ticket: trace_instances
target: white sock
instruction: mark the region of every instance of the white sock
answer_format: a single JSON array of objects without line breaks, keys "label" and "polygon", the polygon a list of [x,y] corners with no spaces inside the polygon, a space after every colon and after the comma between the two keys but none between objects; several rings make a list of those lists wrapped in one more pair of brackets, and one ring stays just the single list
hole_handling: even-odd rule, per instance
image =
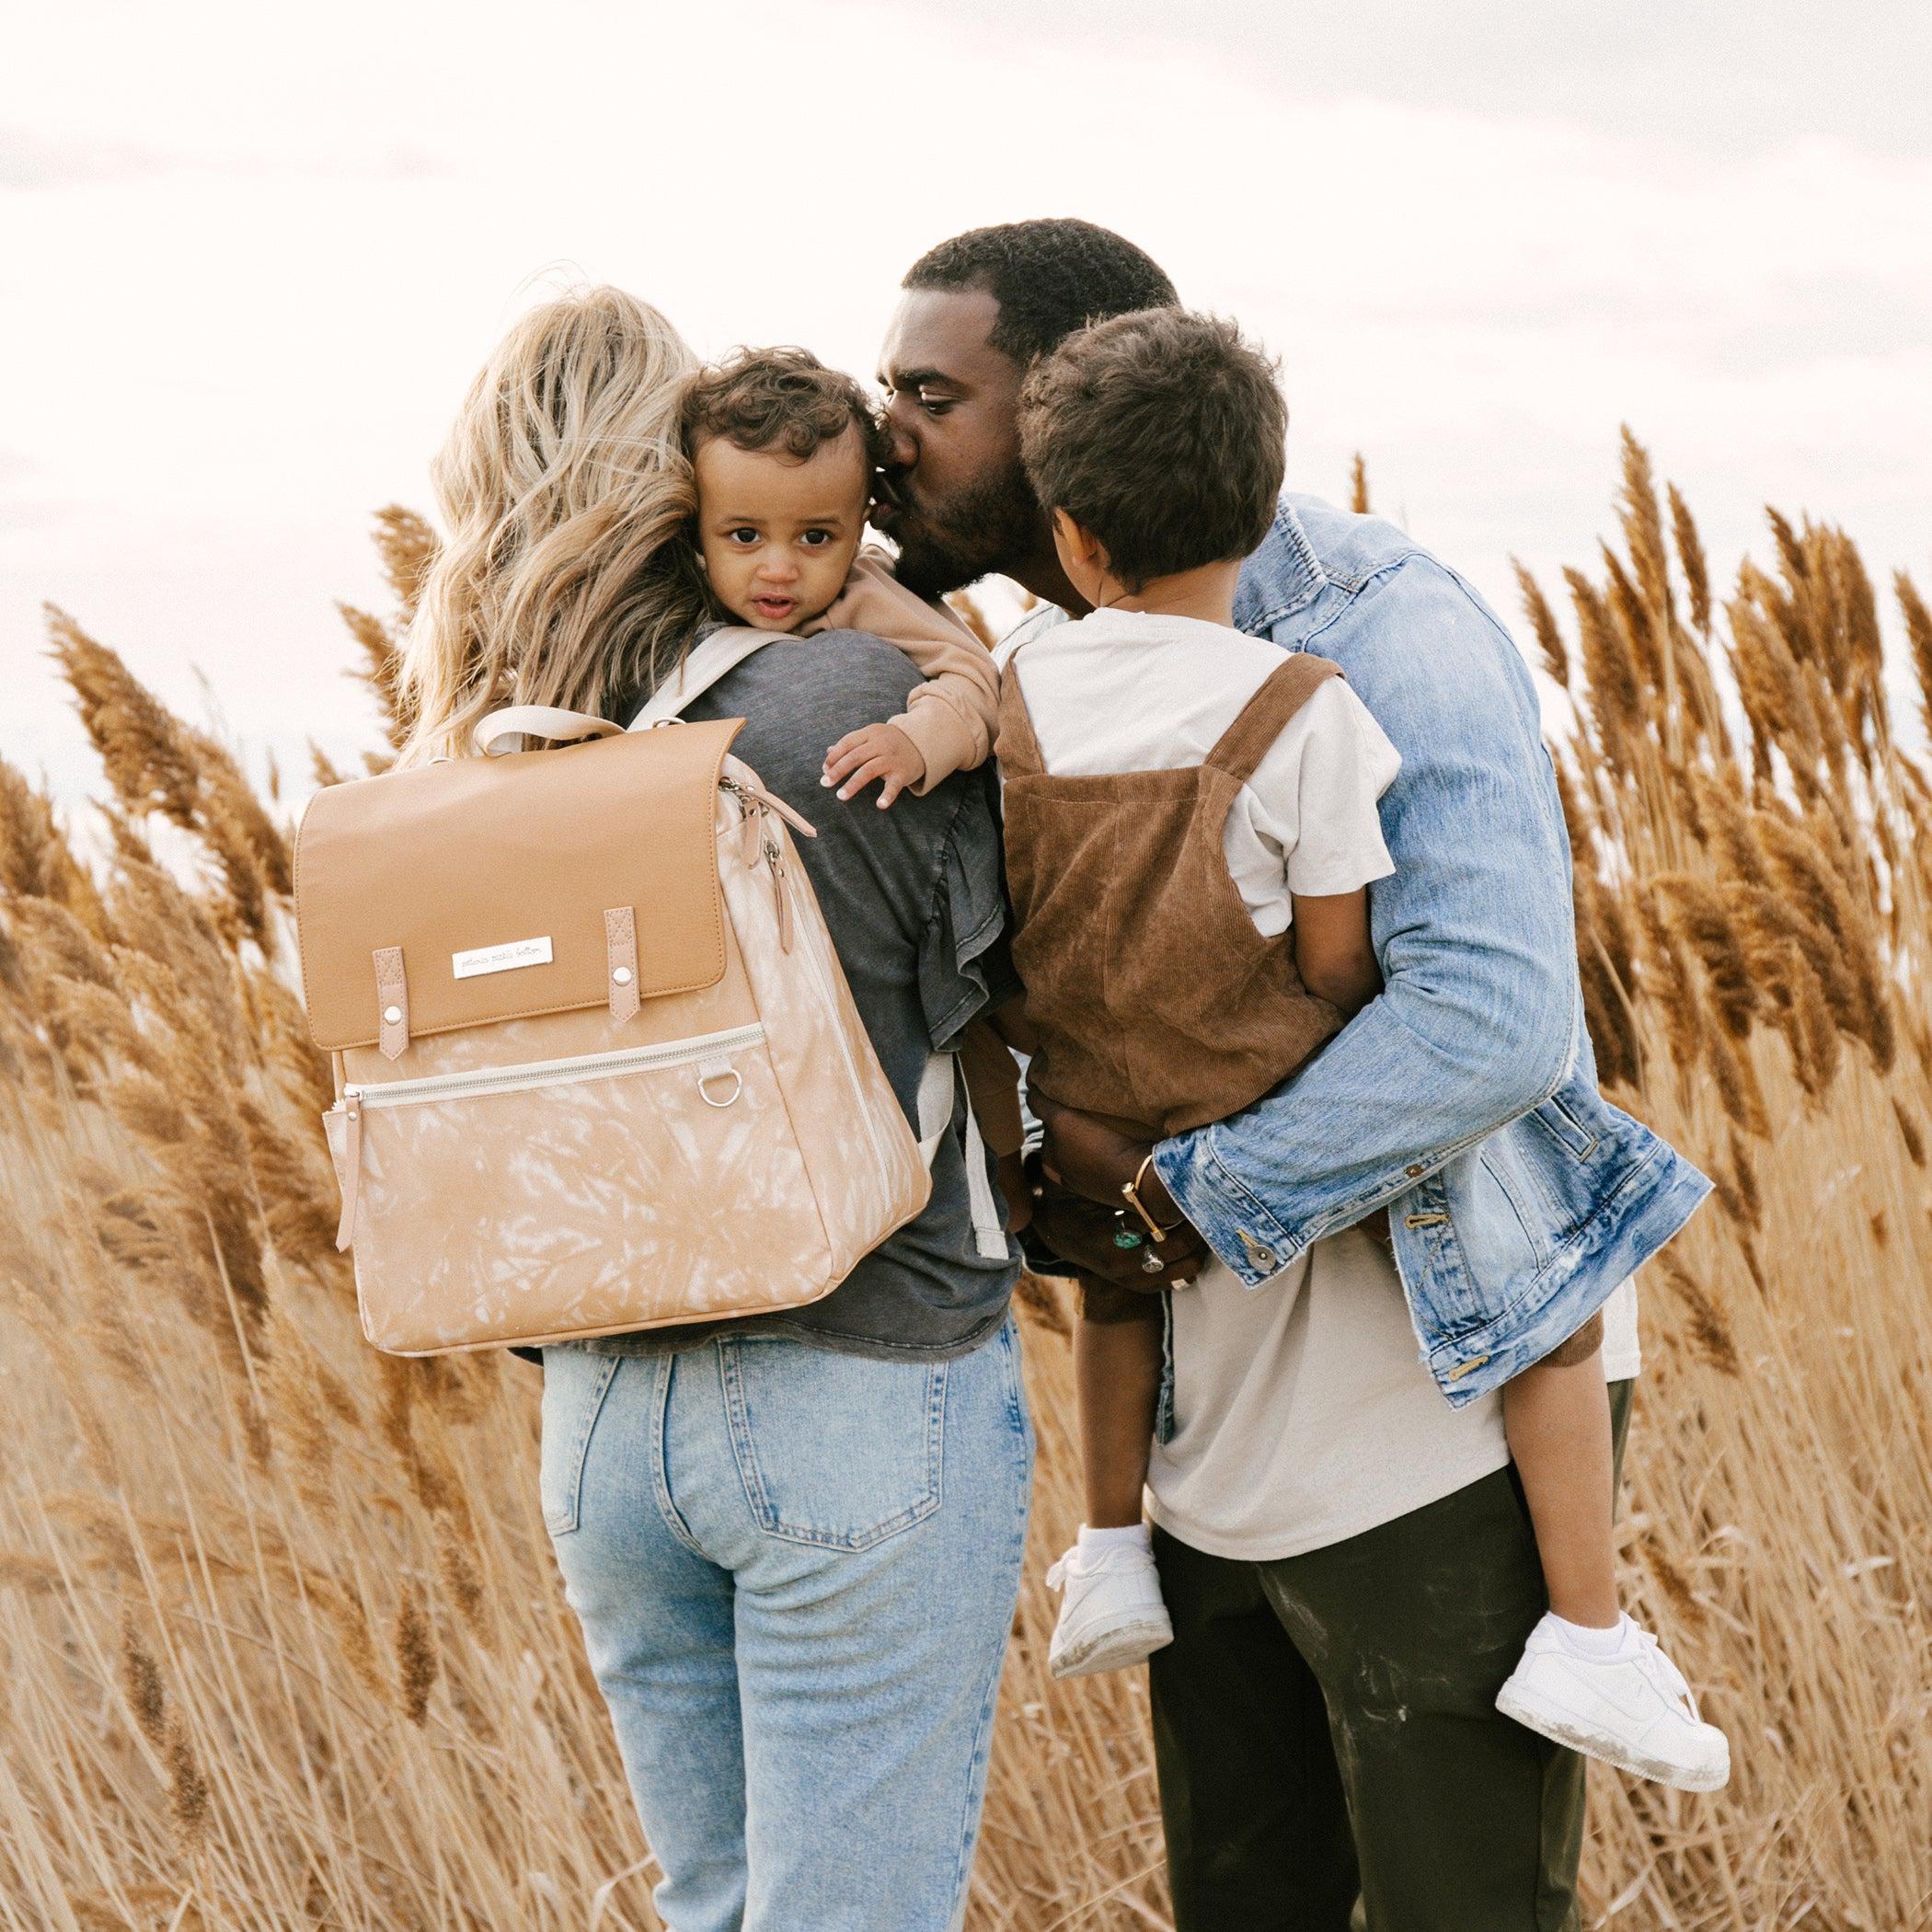
[{"label": "white sock", "polygon": [[1144,1523],[1124,1526],[1094,1528],[1082,1524],[1078,1532],[1077,1547],[1082,1554],[1096,1556],[1111,1547],[1134,1547],[1151,1550],[1151,1529]]},{"label": "white sock", "polygon": [[1620,1616],[1617,1624],[1606,1628],[1576,1625],[1550,1612],[1548,1620],[1558,1639],[1571,1654],[1593,1661],[1614,1661],[1635,1648],[1638,1627],[1627,1615]]}]

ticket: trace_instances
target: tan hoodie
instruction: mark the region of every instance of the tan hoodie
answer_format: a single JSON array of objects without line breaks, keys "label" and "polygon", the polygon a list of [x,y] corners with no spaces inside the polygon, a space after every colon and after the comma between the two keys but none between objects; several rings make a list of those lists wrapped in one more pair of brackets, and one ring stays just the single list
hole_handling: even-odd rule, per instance
[{"label": "tan hoodie", "polygon": [[956,772],[979,766],[990,754],[999,719],[999,677],[989,653],[966,626],[939,604],[930,604],[896,581],[888,554],[869,545],[858,552],[841,594],[824,613],[799,627],[800,637],[842,628],[869,633],[900,649],[926,681],[910,696],[906,711],[888,720],[910,737],[925,761],[925,775],[912,789],[922,796]]}]

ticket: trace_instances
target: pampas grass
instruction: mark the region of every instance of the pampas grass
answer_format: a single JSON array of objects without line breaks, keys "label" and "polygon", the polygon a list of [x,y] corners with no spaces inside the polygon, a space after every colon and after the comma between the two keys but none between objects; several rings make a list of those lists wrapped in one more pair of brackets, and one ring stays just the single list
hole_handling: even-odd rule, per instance
[{"label": "pampas grass", "polygon": [[[650,1863],[535,1506],[536,1374],[503,1356],[403,1363],[361,1343],[315,1120],[328,1087],[288,984],[288,830],[223,744],[176,719],[70,616],[52,613],[49,640],[103,763],[107,857],[84,863],[42,795],[0,763],[0,1368],[11,1425],[0,1458],[0,1926],[13,1932],[578,1927],[653,1932]],[[1594,1771],[1585,1920],[1627,1928],[1917,1926],[1932,1907],[1932,1347],[1919,1303],[1932,1263],[1932,785],[1892,728],[1874,592],[1847,536],[1773,515],[1769,558],[1718,594],[1688,506],[1626,434],[1615,548],[1566,578],[1569,632],[1542,586],[1518,572],[1539,661],[1575,712],[1555,754],[1578,868],[1577,923],[1590,1022],[1609,1090],[1714,1174],[1719,1197],[1646,1277],[1646,1352],[1620,1523],[1626,1594],[1686,1668],[1734,1742],[1731,1787],[1702,1800]],[[1144,1683],[1137,1675],[1052,1684],[1043,1662],[1054,1606],[1041,1576],[1077,1519],[1065,1311],[1057,1285],[1029,1281],[1020,1296],[1041,1454],[1031,1557],[1006,1681],[972,1932],[1167,1926]],[[395,747],[394,645],[433,546],[421,521],[392,509],[376,520],[395,613],[346,612],[357,674],[386,706],[380,769]],[[1903,578],[1893,586],[1926,714],[1932,717],[1932,620]]]}]

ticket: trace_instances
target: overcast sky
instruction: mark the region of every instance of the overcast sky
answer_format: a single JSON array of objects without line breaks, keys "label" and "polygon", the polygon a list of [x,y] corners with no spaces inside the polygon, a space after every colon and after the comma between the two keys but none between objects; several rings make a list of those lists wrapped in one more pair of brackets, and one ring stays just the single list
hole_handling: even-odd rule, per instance
[{"label": "overcast sky", "polygon": [[610,279],[661,305],[700,350],[791,339],[868,375],[901,272],[929,243],[967,225],[1043,213],[1086,214],[1148,247],[1193,305],[1236,314],[1283,357],[1295,486],[1338,495],[1360,447],[1380,508],[1469,574],[1514,622],[1511,552],[1548,576],[1610,531],[1618,421],[1628,420],[1689,495],[1727,571],[1769,501],[1846,524],[1882,583],[1899,567],[1932,582],[1932,15],[1926,4],[1584,6],[1538,0],[1305,6],[1282,0],[829,4],[460,6],[338,0],[326,8],[66,1],[10,22],[0,93],[0,750],[75,797],[93,782],[90,760],[40,656],[41,599],[63,603],[174,703],[304,769],[309,734],[344,761],[371,735],[331,601],[378,601],[367,513],[390,500],[429,508],[426,466],[472,373],[518,308],[555,282]]}]

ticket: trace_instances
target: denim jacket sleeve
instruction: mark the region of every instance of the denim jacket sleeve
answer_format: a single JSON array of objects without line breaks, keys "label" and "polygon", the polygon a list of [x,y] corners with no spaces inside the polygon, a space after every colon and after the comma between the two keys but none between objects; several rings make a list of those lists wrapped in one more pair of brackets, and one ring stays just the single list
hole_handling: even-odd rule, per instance
[{"label": "denim jacket sleeve", "polygon": [[1558,1087],[1574,1055],[1580,1023],[1568,845],[1531,678],[1511,639],[1472,591],[1428,556],[1413,550],[1345,596],[1331,584],[1311,625],[1278,639],[1335,659],[1402,755],[1402,769],[1382,801],[1383,831],[1396,870],[1371,889],[1371,923],[1386,990],[1308,1064],[1244,1112],[1160,1144],[1155,1166],[1175,1199],[1219,1257],[1249,1286],[1266,1281],[1319,1238],[1353,1224],[1491,1132],[1543,1103]]}]

